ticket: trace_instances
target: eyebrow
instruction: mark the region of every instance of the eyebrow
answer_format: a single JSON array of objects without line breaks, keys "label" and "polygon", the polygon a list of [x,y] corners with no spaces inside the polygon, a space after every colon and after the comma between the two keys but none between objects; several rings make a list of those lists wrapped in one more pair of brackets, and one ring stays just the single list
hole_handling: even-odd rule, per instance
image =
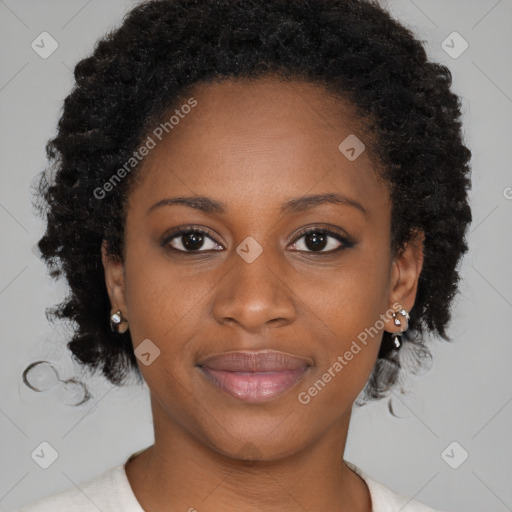
[{"label": "eyebrow", "polygon": [[[281,209],[281,214],[286,214],[306,211],[318,206],[325,204],[338,204],[353,207],[357,209],[367,216],[368,212],[359,202],[344,195],[335,193],[327,193],[325,194],[318,194],[300,197],[289,200],[282,204]],[[199,210],[205,213],[214,214],[222,214],[226,213],[228,209],[226,203],[203,196],[195,196],[193,197],[179,197],[162,199],[150,207],[147,211],[148,214],[158,208],[174,205],[182,205]]]}]

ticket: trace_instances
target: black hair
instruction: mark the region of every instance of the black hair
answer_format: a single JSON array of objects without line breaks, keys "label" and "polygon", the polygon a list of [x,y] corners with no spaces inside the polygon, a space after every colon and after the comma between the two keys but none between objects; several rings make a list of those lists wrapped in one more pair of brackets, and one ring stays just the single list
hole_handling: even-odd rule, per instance
[{"label": "black hair", "polygon": [[[363,119],[382,178],[389,184],[392,204],[392,252],[397,255],[418,229],[424,233],[424,261],[414,307],[410,313],[409,328],[401,338],[420,362],[431,356],[424,338],[430,333],[450,341],[446,331],[459,281],[458,262],[467,250],[465,235],[471,216],[468,198],[471,151],[463,143],[460,98],[451,91],[452,75],[446,66],[428,60],[421,42],[374,0],[149,0],[138,5],[126,15],[121,25],[98,41],[91,55],[77,63],[74,72],[76,84],[65,100],[57,135],[46,144],[49,164],[38,180],[37,208],[46,217],[46,232],[37,244],[53,278],[64,276],[71,291],[63,302],[47,310],[48,319],[66,319],[74,324],[73,337],[67,344],[75,360],[93,370],[99,370],[112,384],[121,385],[129,372],[141,376],[128,332],[122,334],[111,332],[109,321],[111,307],[105,284],[100,249],[103,238],[108,242],[109,254],[122,261],[126,204],[139,164],[101,199],[97,191],[129,160],[153,127],[177,106],[194,84],[240,78],[252,79],[272,74],[286,80],[304,80],[321,85],[351,105],[359,119]],[[401,367],[399,353],[392,348],[391,334],[385,331],[375,367],[365,389],[364,398],[369,400],[383,397],[397,381]]]}]

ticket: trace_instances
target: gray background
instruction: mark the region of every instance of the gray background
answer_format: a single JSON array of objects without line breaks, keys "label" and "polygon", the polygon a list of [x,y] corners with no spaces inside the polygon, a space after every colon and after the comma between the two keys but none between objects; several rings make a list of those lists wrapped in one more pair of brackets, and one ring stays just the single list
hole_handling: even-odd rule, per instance
[{"label": "gray background", "polygon": [[[512,1],[398,0],[385,3],[389,9],[424,41],[430,57],[448,65],[454,74],[453,90],[463,98],[465,139],[473,154],[473,189],[471,197],[474,219],[469,237],[470,250],[461,267],[463,279],[450,330],[454,343],[432,340],[433,368],[423,376],[406,378],[407,394],[392,393],[392,401],[400,420],[387,414],[386,400],[355,409],[345,458],[357,464],[370,475],[396,491],[448,512],[512,511],[512,345],[511,341],[512,313],[511,241],[512,199],[511,146],[512,79],[510,66]],[[1,73],[0,78],[0,154],[2,159],[0,197],[1,244],[0,299],[1,352],[0,365],[0,509],[9,512],[40,497],[79,484],[124,461],[129,454],[152,443],[153,437],[147,389],[131,385],[117,390],[99,376],[88,381],[94,398],[81,407],[66,406],[62,387],[35,394],[20,381],[23,369],[38,358],[53,361],[62,380],[81,375],[64,345],[68,333],[63,326],[52,327],[45,319],[44,309],[65,297],[65,284],[52,282],[34,248],[44,226],[34,214],[30,203],[30,186],[34,177],[45,165],[44,143],[55,131],[63,100],[71,89],[73,65],[92,50],[94,42],[110,28],[114,28],[134,2],[123,0],[0,0]],[[42,59],[29,45],[42,31],[50,32],[60,46],[48,59]],[[58,460],[45,471],[36,464],[30,454],[44,440],[58,451]],[[469,48],[455,60],[444,51],[440,44],[455,30],[469,43]],[[440,455],[454,441],[461,445],[449,453],[455,462],[467,450],[469,458],[455,470]]]}]

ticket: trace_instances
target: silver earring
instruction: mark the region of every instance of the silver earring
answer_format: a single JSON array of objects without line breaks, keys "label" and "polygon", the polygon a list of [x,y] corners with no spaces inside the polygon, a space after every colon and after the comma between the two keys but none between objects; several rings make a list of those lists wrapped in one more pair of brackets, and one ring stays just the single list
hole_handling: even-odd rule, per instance
[{"label": "silver earring", "polygon": [[[393,348],[398,351],[402,345],[401,336],[397,333],[393,333],[392,339],[393,343]],[[392,312],[392,316],[394,320],[394,324],[398,326],[402,326],[400,319],[398,317],[396,312]],[[411,318],[405,309],[402,309],[397,312],[408,320]],[[400,332],[404,332],[407,328],[405,329],[401,329]]]},{"label": "silver earring", "polygon": [[112,331],[115,332],[122,333],[126,331],[127,327],[123,329],[124,328],[120,328],[121,324],[127,320],[123,317],[121,310],[117,310],[117,311],[110,315],[110,326]]}]

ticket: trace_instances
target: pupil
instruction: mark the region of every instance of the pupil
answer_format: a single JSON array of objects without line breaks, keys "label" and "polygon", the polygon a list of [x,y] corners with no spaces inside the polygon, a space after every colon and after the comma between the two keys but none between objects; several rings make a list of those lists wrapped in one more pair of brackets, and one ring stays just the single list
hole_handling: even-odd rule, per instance
[{"label": "pupil", "polygon": [[327,238],[325,234],[320,234],[316,232],[306,234],[305,240],[306,246],[311,250],[316,250],[325,248],[326,244],[326,238]]},{"label": "pupil", "polygon": [[185,248],[191,250],[195,250],[199,249],[203,245],[204,239],[203,235],[200,233],[190,233],[183,236],[182,243]]}]

